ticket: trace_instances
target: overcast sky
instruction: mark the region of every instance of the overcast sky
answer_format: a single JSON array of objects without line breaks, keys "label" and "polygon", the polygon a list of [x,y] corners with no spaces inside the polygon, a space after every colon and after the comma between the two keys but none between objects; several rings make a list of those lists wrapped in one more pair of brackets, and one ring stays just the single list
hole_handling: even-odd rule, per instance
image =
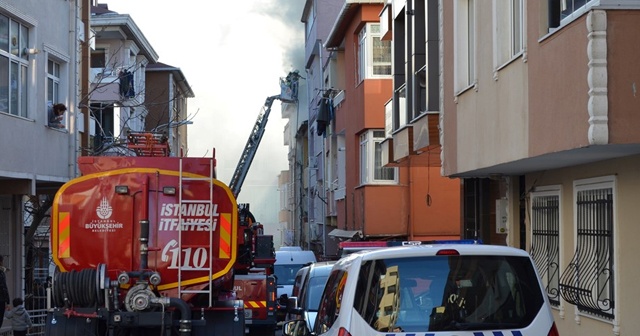
[{"label": "overcast sky", "polygon": [[[292,70],[300,69],[304,55],[304,25],[300,20],[305,0],[272,0],[226,1],[184,0],[179,2],[164,0],[149,1],[141,0],[100,0],[99,3],[106,3],[110,10],[131,16],[159,56],[159,62],[181,68],[196,96],[188,101],[188,111],[194,122],[189,128],[189,156],[210,156],[214,147],[218,164],[219,179],[228,184],[253,126],[266,98],[280,93],[278,80]],[[280,104],[276,102],[273,106],[266,132],[245,184],[272,183],[281,170],[287,170],[287,149],[283,144],[283,132],[286,121],[281,118]]]}]

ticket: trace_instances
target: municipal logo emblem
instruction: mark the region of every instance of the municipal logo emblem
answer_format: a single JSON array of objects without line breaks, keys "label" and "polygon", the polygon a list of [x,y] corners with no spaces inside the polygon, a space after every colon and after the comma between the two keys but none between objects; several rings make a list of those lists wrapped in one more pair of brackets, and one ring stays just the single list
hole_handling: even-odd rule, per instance
[{"label": "municipal logo emblem", "polygon": [[113,210],[108,201],[106,197],[104,197],[101,201],[99,206],[96,208],[96,212],[99,218],[104,220],[110,218],[112,214]]}]

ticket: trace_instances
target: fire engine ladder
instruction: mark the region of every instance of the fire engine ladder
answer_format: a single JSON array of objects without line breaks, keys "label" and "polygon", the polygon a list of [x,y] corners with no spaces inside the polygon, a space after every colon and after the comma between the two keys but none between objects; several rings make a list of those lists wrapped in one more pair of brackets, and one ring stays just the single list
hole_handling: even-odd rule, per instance
[{"label": "fire engine ladder", "polygon": [[266,126],[273,102],[277,99],[284,101],[288,101],[279,95],[267,97],[267,98],[254,126],[251,131],[250,135],[237,165],[229,185],[233,195],[237,198],[241,189],[242,185],[254,158],[265,131]]},{"label": "fire engine ladder", "polygon": [[277,99],[286,103],[292,103],[297,101],[298,82],[301,77],[296,70],[289,73],[285,79],[281,78],[280,82],[281,90],[281,94],[267,97],[245,146],[230,182],[229,187],[233,195],[237,199],[243,184],[256,153],[265,131],[272,104]]},{"label": "fire engine ladder", "polygon": [[[201,247],[200,245],[190,245],[182,239],[184,230],[183,224],[183,206],[190,204],[213,204],[213,191],[214,185],[213,180],[215,177],[214,164],[214,158],[212,157],[209,164],[210,172],[210,177],[197,177],[185,176],[184,169],[184,159],[180,158],[179,183],[179,203],[180,209],[178,217],[179,222],[178,229],[178,297],[182,298],[183,294],[207,294],[209,299],[209,307],[213,306],[213,300],[211,287],[210,283],[205,289],[199,290],[191,290],[183,289],[183,274],[190,272],[208,270],[209,274],[207,279],[212,279],[213,273],[213,249],[214,231],[212,230],[213,220],[213,211],[209,211],[209,243],[207,257],[207,264],[201,268],[194,267],[193,252],[191,260],[192,265],[183,265],[183,257],[182,259],[183,248],[187,249],[191,248],[195,249]],[[183,191],[184,185],[196,182],[207,182],[209,186],[209,197],[204,199],[184,199]]]}]

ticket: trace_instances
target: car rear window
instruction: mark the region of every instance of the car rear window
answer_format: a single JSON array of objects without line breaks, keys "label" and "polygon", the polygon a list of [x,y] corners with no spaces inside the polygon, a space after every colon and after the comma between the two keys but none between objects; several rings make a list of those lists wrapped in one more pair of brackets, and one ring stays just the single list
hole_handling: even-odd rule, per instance
[{"label": "car rear window", "polygon": [[529,258],[508,256],[431,256],[377,260],[364,262],[359,272],[354,307],[362,317],[374,330],[381,331],[406,332],[503,329],[523,328],[531,323],[542,306],[544,301],[536,275]]}]

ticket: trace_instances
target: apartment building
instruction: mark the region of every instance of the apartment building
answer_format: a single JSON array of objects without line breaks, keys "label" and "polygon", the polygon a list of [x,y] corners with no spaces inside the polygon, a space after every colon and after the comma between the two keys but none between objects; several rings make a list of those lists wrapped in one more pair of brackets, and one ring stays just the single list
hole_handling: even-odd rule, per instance
[{"label": "apartment building", "polygon": [[[107,6],[92,1],[10,1],[0,2],[0,130],[0,152],[4,158],[0,163],[0,203],[0,252],[5,258],[5,265],[12,270],[6,273],[11,297],[24,297],[28,309],[45,308],[37,300],[44,288],[50,258],[46,220],[53,196],[64,183],[77,176],[76,162],[80,155],[96,155],[108,152],[106,144],[115,144],[125,130],[145,131],[145,117],[149,114],[145,99],[145,67],[157,62],[158,56],[130,17],[109,11]],[[50,122],[51,106],[55,104],[64,104],[67,108],[58,127]],[[193,95],[185,80],[185,87],[176,84],[186,98]],[[33,332],[41,332],[40,314],[32,313],[36,326]],[[186,112],[186,102],[174,108]]]},{"label": "apartment building", "polygon": [[144,130],[164,133],[167,137],[171,153],[175,156],[188,156],[187,137],[187,125],[192,123],[191,118],[188,114],[187,108],[188,104],[188,98],[192,98],[195,96],[183,72],[179,68],[159,62],[147,65],[144,71],[146,87],[145,88],[145,99],[147,108],[149,112],[145,120],[145,125]]},{"label": "apartment building", "polygon": [[[322,141],[310,145],[311,157],[326,163],[317,169],[323,169],[324,192],[316,195],[324,195],[325,231],[332,246],[343,240],[377,240],[400,239],[404,240],[455,239],[460,238],[461,222],[460,207],[461,189],[459,180],[440,176],[439,148],[430,148],[428,144],[413,150],[427,153],[419,158],[410,156],[408,146],[404,155],[398,147],[396,160],[385,162],[384,141],[395,131],[403,131],[405,127],[390,128],[386,112],[392,106],[394,87],[405,70],[392,63],[392,43],[381,30],[380,13],[385,9],[386,1],[363,1],[351,0],[326,3],[307,0],[307,9],[331,11],[334,17],[325,38],[319,33],[309,34],[306,41],[307,59],[307,72],[320,77],[310,84],[310,109],[316,109],[316,114],[310,112],[309,129],[315,128],[315,134],[324,136]],[[308,10],[306,24],[311,22],[313,10]],[[326,255],[335,255],[337,251],[329,250]],[[318,26],[320,21],[316,15],[314,24]],[[324,48],[317,48],[320,40]],[[326,243],[325,250],[331,245]],[[311,94],[317,95],[311,100]]]},{"label": "apartment building", "polygon": [[[75,32],[82,30],[82,4],[71,1],[17,1],[9,0],[0,2],[0,153],[2,157],[0,164],[0,252],[4,257],[4,265],[12,270],[6,273],[11,298],[24,294],[24,276],[23,245],[33,245],[33,240],[25,241],[25,225],[31,225],[34,219],[25,209],[39,207],[40,198],[35,196],[53,195],[57,188],[76,174],[75,162],[79,152],[77,119],[79,115],[78,102],[78,55],[81,43],[87,40]],[[50,127],[49,122],[49,105],[63,103],[67,108],[61,121],[62,127]]]},{"label": "apartment building", "polygon": [[[283,99],[280,106],[281,118],[287,120],[283,133],[283,145],[288,147],[287,157],[288,161],[288,169],[280,173],[278,177],[278,186],[280,197],[280,210],[278,215],[279,221],[278,227],[279,233],[278,241],[280,246],[300,246],[307,250],[309,249],[308,200],[308,195],[306,191],[308,179],[308,153],[307,138],[308,112],[304,103],[307,99],[306,80],[299,78],[295,79],[295,85],[293,78],[282,77],[280,81],[281,91],[280,95]],[[292,77],[294,71],[287,75]]]},{"label": "apartment building", "polygon": [[560,335],[634,335],[640,327],[635,299],[640,293],[634,281],[638,276],[634,260],[639,248],[634,238],[637,232],[635,204],[639,197],[640,182],[638,178],[640,135],[636,130],[640,120],[637,115],[636,80],[640,70],[632,65],[638,54],[640,1],[591,0],[587,1],[492,1],[490,6],[473,0],[438,1],[440,59],[440,122],[443,165],[442,174],[463,179],[465,230],[474,227],[482,238],[503,228],[506,232],[506,244],[529,250],[545,283]]},{"label": "apartment building", "polygon": [[145,119],[150,112],[145,100],[146,81],[145,70],[147,66],[158,62],[158,55],[130,15],[122,14],[109,10],[107,4],[98,4],[92,7],[91,28],[95,35],[90,58],[90,81],[91,85],[88,98],[92,119],[90,123],[92,139],[91,151],[94,155],[113,152],[126,153],[126,148],[123,144],[129,131],[145,131]]},{"label": "apartment building", "polygon": [[335,190],[339,184],[338,180],[344,181],[344,166],[339,177],[337,169],[328,169],[329,163],[335,161],[335,147],[331,158],[327,157],[331,146],[338,146],[335,142],[330,141],[336,137],[330,124],[332,111],[333,96],[337,93],[330,85],[336,74],[329,71],[330,53],[326,51],[323,44],[329,34],[333,24],[341,9],[344,1],[339,0],[321,1],[307,0],[300,20],[304,23],[305,41],[305,71],[304,75],[307,89],[305,105],[305,109],[308,113],[308,122],[306,135],[307,141],[308,163],[305,171],[308,182],[305,189],[308,196],[308,220],[309,232],[307,236],[310,248],[314,250],[318,255],[326,256],[328,252],[337,250],[336,240],[329,237],[329,233],[336,227],[337,213],[334,200],[327,197],[332,195],[331,190]]}]

